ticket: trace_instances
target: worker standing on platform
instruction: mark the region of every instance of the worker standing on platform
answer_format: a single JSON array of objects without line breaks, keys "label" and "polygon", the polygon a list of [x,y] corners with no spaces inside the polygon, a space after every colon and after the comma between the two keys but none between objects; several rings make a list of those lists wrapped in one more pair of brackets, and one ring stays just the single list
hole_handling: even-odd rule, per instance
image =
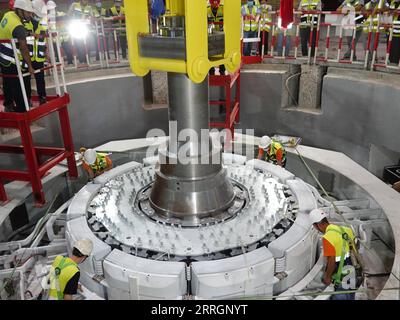
[{"label": "worker standing on platform", "polygon": [[400,56],[400,13],[399,15],[400,9],[400,0],[392,0],[390,4],[389,8],[392,13],[393,17],[392,24],[393,22],[393,35],[389,57],[390,62],[395,64],[399,64]]},{"label": "worker standing on platform", "polygon": [[[354,240],[355,238],[353,232],[350,228],[332,224],[331,225],[327,219],[327,214],[320,209],[315,209],[310,212],[309,218],[312,224],[319,232],[323,233],[323,254],[327,260],[326,267],[323,278],[323,282],[325,285],[329,285],[333,284],[336,292],[356,289],[356,275],[354,267],[348,267],[353,265],[350,254],[350,251],[355,249],[354,246]],[[355,300],[355,293],[338,293],[332,295],[331,300]]]},{"label": "worker standing on platform", "polygon": [[83,158],[82,164],[84,169],[88,174],[90,179],[100,175],[106,171],[112,169],[113,165],[111,160],[108,155],[103,153],[99,153],[92,149],[80,148],[80,152]]},{"label": "worker standing on platform", "polygon": [[[39,96],[39,104],[46,104],[46,88],[44,70],[43,70],[46,59],[46,37],[48,28],[47,19],[47,8],[44,0],[33,0],[32,5],[34,10],[34,14],[32,20],[24,24],[28,34],[28,47],[31,55],[32,65],[35,70],[42,70],[40,71],[36,71],[35,76],[38,98]],[[28,99],[29,101],[31,98],[31,85],[26,88]]]},{"label": "worker standing on platform", "polygon": [[[256,38],[259,27],[260,11],[253,0],[247,0],[247,4],[242,6],[242,14],[244,26],[243,25],[244,36],[243,34],[244,39]],[[253,44],[253,43],[249,42],[244,44],[244,56],[250,56]]]},{"label": "worker standing on platform", "polygon": [[[209,3],[207,8],[208,14],[207,13],[208,19],[208,25],[214,27],[210,29],[212,30],[213,29],[217,31],[223,31],[223,20],[224,16],[223,3],[219,0],[210,0],[210,3]],[[221,75],[224,75],[226,70],[224,65],[220,65],[222,66],[219,66],[219,71]],[[210,71],[210,75],[214,75],[215,73],[215,68],[213,67]]]},{"label": "worker standing on platform", "polygon": [[[122,54],[122,58],[125,59],[127,58],[127,46],[126,29],[125,20],[117,20],[113,22],[114,28],[118,28],[117,33],[117,38],[118,44],[116,50],[119,50],[119,46],[121,48]],[[112,17],[125,17],[125,10],[123,5],[122,4],[122,0],[115,0],[114,2],[114,6],[110,8],[110,13]]]},{"label": "worker standing on platform", "polygon": [[[262,52],[263,42],[265,47],[266,48],[268,48],[269,34],[271,29],[272,15],[271,17],[272,6],[268,4],[267,5],[267,0],[261,0],[260,7],[260,14],[261,32],[262,38],[259,45],[259,49],[260,55]],[[264,51],[267,51],[265,48]]]},{"label": "worker standing on platform", "polygon": [[281,143],[272,139],[268,136],[263,136],[260,140],[259,146],[258,159],[278,165],[282,167],[286,167],[286,151]]},{"label": "worker standing on platform", "polygon": [[[96,3],[94,7],[92,7],[92,17],[96,19],[104,18],[107,16],[107,12],[106,8],[103,7],[102,1],[96,1]],[[95,30],[94,35],[96,54],[96,60],[99,60],[99,49],[104,47],[104,43],[102,38],[98,39],[97,34],[103,32],[100,30]],[[106,50],[109,58],[108,49],[108,41],[106,40],[105,42],[106,46]],[[97,28],[100,28],[100,24],[98,21],[97,26]],[[93,23],[92,27],[96,28],[96,24],[94,23]],[[103,37],[107,37],[104,34]]]},{"label": "worker standing on platform", "polygon": [[74,294],[77,294],[78,290],[80,287],[79,281],[80,277],[80,271],[78,265],[82,263],[91,255],[93,248],[93,242],[89,239],[83,239],[77,241],[74,245],[71,256],[69,257],[57,256],[52,264],[50,272],[50,283],[49,300],[72,300]]},{"label": "worker standing on platform", "polygon": [[[58,31],[58,37],[62,48],[67,58],[67,64],[73,64],[73,59],[72,48],[70,40],[70,36],[66,26],[67,21],[68,17],[65,12],[56,10],[57,6],[54,1],[51,0],[47,2],[48,17],[48,21],[49,31],[54,32]],[[54,40],[54,49],[57,59],[59,59],[57,49]]]},{"label": "worker standing on platform", "polygon": [[[340,7],[336,11],[342,11],[346,15],[352,10],[355,12],[360,12],[364,6],[364,0],[344,0]],[[357,44],[359,40],[362,35],[363,23],[365,19],[363,15],[359,13],[356,13],[354,21],[355,27],[354,48],[354,53],[353,60],[355,61],[357,60],[356,53]],[[344,59],[351,59],[351,53],[353,40],[353,36],[348,36],[347,41],[348,49],[344,55]]]},{"label": "worker standing on platform", "polygon": [[[68,11],[68,15],[72,20],[79,21],[86,23],[89,27],[90,23],[88,21],[92,15],[92,8],[89,4],[88,0],[80,0],[82,1],[73,2],[70,7]],[[78,55],[79,62],[82,64],[86,63],[86,50],[89,50],[85,47],[85,43],[84,39],[78,38],[74,38],[74,42]]]},{"label": "worker standing on platform", "polygon": [[[309,44],[311,47],[311,57],[314,57],[315,53],[316,39],[317,34],[318,14],[314,14],[302,13],[301,17],[300,28],[301,45],[302,53],[304,57],[308,56]],[[321,11],[322,7],[321,0],[300,0],[298,10],[301,11]],[[313,33],[311,41],[311,46],[310,44],[311,26],[313,26]]]},{"label": "worker standing on platform", "polygon": [[[1,70],[3,77],[3,85],[4,99],[10,105],[5,105],[7,111],[25,112],[26,108],[22,90],[18,75],[16,63],[19,63],[23,72],[29,71],[30,75],[34,75],[34,69],[33,69],[26,37],[26,32],[23,22],[31,20],[33,12],[32,4],[30,0],[15,0],[13,11],[5,13],[0,23],[0,39],[18,39],[17,45],[18,57],[15,57],[11,43],[0,43],[0,60]],[[24,77],[25,91],[30,85],[30,81],[29,77]]]},{"label": "worker standing on platform", "polygon": [[[366,35],[364,41],[365,51],[369,51],[369,55],[368,60],[371,61],[373,56],[375,39],[377,34],[384,30],[380,26],[378,31],[378,24],[381,25],[383,21],[380,21],[380,14],[383,13],[385,7],[387,7],[387,0],[372,0],[366,3],[364,8],[368,11],[367,16],[364,22],[363,30]],[[371,29],[372,33],[370,40],[369,47],[368,49],[368,35]],[[372,25],[372,30],[371,28]]]}]

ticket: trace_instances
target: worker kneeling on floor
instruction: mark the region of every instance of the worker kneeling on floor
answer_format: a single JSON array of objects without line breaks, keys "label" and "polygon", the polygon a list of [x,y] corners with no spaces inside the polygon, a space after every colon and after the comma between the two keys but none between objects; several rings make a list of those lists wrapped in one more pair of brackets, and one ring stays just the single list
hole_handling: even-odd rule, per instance
[{"label": "worker kneeling on floor", "polygon": [[310,213],[309,217],[313,226],[320,232],[323,233],[323,255],[327,258],[326,267],[322,281],[325,285],[329,285],[333,284],[336,292],[331,296],[331,300],[355,300],[355,292],[347,292],[356,290],[357,286],[357,276],[354,265],[358,262],[353,262],[351,252],[356,250],[354,240],[355,238],[353,232],[350,228],[329,223],[327,218],[327,214],[320,209],[313,209]]},{"label": "worker kneeling on floor", "polygon": [[77,294],[80,287],[79,281],[80,277],[80,273],[78,265],[82,263],[91,255],[93,248],[93,242],[88,239],[81,239],[76,242],[72,250],[72,255],[69,257],[57,256],[52,265],[50,271],[49,283],[48,284],[50,289],[48,293],[48,300],[72,300],[74,294]]},{"label": "worker kneeling on floor", "polygon": [[113,165],[111,160],[107,154],[103,153],[99,153],[92,149],[80,148],[80,152],[83,158],[82,166],[84,170],[88,173],[90,179],[92,179],[111,169],[112,169]]},{"label": "worker kneeling on floor", "polygon": [[272,139],[267,136],[263,136],[260,141],[259,146],[259,151],[257,159],[261,160],[272,163],[284,167],[286,166],[286,153],[285,149],[281,143]]}]

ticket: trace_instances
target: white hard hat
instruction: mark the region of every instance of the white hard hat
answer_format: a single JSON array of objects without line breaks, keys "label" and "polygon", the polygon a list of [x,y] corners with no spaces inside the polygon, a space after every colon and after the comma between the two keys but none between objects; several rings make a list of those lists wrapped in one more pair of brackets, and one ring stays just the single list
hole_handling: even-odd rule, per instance
[{"label": "white hard hat", "polygon": [[90,256],[91,253],[93,249],[93,242],[89,239],[83,239],[79,240],[75,243],[74,248],[76,248],[81,253],[86,256]]},{"label": "white hard hat", "polygon": [[24,10],[28,12],[32,12],[33,14],[34,10],[32,4],[33,3],[29,0],[15,0],[14,5],[14,9],[19,9]]},{"label": "white hard hat", "polygon": [[46,16],[47,14],[47,7],[44,1],[45,0],[33,0],[32,3],[33,8],[34,12],[34,14],[40,18],[42,18]]},{"label": "white hard hat", "polygon": [[96,151],[92,149],[87,149],[84,153],[83,157],[84,157],[85,162],[89,164],[90,165],[94,164],[96,160],[97,156]]},{"label": "white hard hat", "polygon": [[263,136],[260,140],[259,147],[264,149],[268,147],[271,143],[272,141],[270,137],[268,136]]},{"label": "white hard hat", "polygon": [[325,212],[320,209],[315,209],[310,212],[309,217],[311,224],[318,223],[322,221],[323,219],[328,217],[328,216]]},{"label": "white hard hat", "polygon": [[51,10],[56,8],[57,6],[55,2],[51,0],[47,2],[47,10]]}]

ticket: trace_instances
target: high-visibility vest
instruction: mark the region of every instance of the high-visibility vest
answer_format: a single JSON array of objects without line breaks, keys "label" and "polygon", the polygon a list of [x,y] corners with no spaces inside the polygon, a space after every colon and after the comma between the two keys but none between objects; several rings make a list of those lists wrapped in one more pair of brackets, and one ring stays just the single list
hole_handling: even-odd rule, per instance
[{"label": "high-visibility vest", "polygon": [[274,141],[272,141],[270,145],[267,149],[265,153],[265,160],[266,162],[270,162],[276,164],[277,164],[277,151],[281,149],[282,151],[282,163],[285,164],[286,160],[286,152],[283,146],[280,142]]},{"label": "high-visibility vest", "polygon": [[97,7],[94,7],[92,10],[93,17],[98,18],[102,17],[106,17],[106,9],[101,7],[100,12]]},{"label": "high-visibility vest", "polygon": [[[368,33],[370,29],[370,26],[372,20],[372,32],[377,32],[378,20],[378,15],[373,15],[371,14],[364,22],[364,26],[363,28],[364,32]],[[382,0],[377,1],[379,2],[373,3],[371,2],[373,1],[368,2],[365,6],[365,10],[369,10],[373,11],[376,7],[381,8],[382,8],[383,3]],[[379,27],[380,31],[384,30],[384,28],[383,27]]]},{"label": "high-visibility vest", "polygon": [[60,42],[66,42],[70,41],[70,35],[67,29],[67,21],[68,19],[67,14],[61,11],[57,11],[56,14],[56,24]]},{"label": "high-visibility vest", "polygon": [[[0,23],[0,39],[13,39],[13,32],[16,27],[20,26],[24,26],[17,14],[13,11],[8,11],[3,17]],[[0,43],[0,64],[4,66],[8,66],[17,64],[15,58],[11,43]],[[17,49],[18,57],[17,57],[19,61],[21,68],[26,69],[28,68],[28,66],[25,61],[24,61],[19,49]]]},{"label": "high-visibility vest", "polygon": [[[111,15],[114,17],[123,16],[125,15],[125,11],[124,6],[121,6],[119,12],[118,9],[115,7],[117,6],[114,6],[110,8]],[[118,28],[124,28],[125,26],[124,22],[123,20],[113,21],[113,25]],[[118,32],[121,34],[119,35],[125,35],[127,31],[123,30]]]},{"label": "high-visibility vest", "polygon": [[[400,22],[399,15],[398,13],[394,13],[393,18],[393,37],[400,37]],[[390,7],[391,10],[400,10],[400,1],[398,1],[392,0]]]},{"label": "high-visibility vest", "polygon": [[27,38],[27,42],[30,53],[31,59],[33,61],[40,62],[44,62],[46,59],[46,40],[45,36],[48,29],[48,25],[46,19],[40,20],[35,31],[32,22],[26,23],[25,28],[32,34]]},{"label": "high-visibility vest", "polygon": [[[346,0],[344,7],[352,7],[354,8],[360,5],[360,0]],[[361,26],[362,24],[365,20],[364,15],[357,13],[355,17],[354,22],[357,26]],[[358,27],[357,29],[359,29]]]},{"label": "high-visibility vest", "polygon": [[326,240],[334,247],[335,251],[336,273],[332,276],[335,283],[339,284],[341,280],[342,272],[342,268],[345,260],[350,258],[350,243],[353,243],[355,238],[353,232],[351,228],[330,224],[327,228],[323,237]]},{"label": "high-visibility vest", "polygon": [[[213,22],[222,22],[223,20],[223,5],[220,5],[217,10],[216,14],[215,16],[211,6],[212,5],[208,5],[207,9],[208,21]],[[223,28],[223,26],[221,25],[216,25],[215,28],[217,31],[221,31]]]},{"label": "high-visibility vest", "polygon": [[79,2],[74,2],[72,5],[72,13],[74,18],[79,19],[84,19],[90,17],[92,14],[92,9],[90,5],[86,5],[83,9]]},{"label": "high-visibility vest", "polygon": [[[257,31],[258,29],[258,25],[256,21],[256,20],[245,19],[244,22],[244,28],[243,30],[247,32],[250,31]],[[257,14],[257,8],[254,4],[251,10],[251,12],[247,4],[244,6],[246,14],[247,15],[251,15],[256,16]]]},{"label": "high-visibility vest", "polygon": [[[320,0],[301,0],[301,10],[304,11],[313,11],[317,10],[319,5],[320,5]],[[308,26],[312,24],[317,25],[318,21],[318,15],[314,14],[302,14],[301,17],[301,24],[299,24],[303,27]]]},{"label": "high-visibility vest", "polygon": [[83,162],[83,169],[84,167],[87,171],[89,167],[93,172],[95,176],[97,174],[100,172],[104,171],[109,168],[109,163],[107,154],[101,153],[97,153],[96,158],[96,162],[94,163],[95,164],[89,165],[85,162]]},{"label": "high-visibility vest", "polygon": [[79,270],[77,264],[71,258],[61,256],[57,256],[53,263],[51,267],[50,274],[50,285],[49,298],[57,300],[64,300],[64,291],[66,286],[71,279]]},{"label": "high-visibility vest", "polygon": [[269,32],[271,28],[271,27],[270,23],[272,22],[272,18],[270,12],[272,9],[272,7],[270,6],[265,7],[267,8],[262,8],[261,6],[261,15],[260,19],[261,27],[261,31],[265,31]]}]

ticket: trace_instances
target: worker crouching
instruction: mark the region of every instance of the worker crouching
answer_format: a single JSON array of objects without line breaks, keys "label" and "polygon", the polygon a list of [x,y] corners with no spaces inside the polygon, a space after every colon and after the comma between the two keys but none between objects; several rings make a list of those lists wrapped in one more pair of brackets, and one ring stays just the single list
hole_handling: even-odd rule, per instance
[{"label": "worker crouching", "polygon": [[108,155],[103,153],[99,153],[92,149],[80,148],[80,152],[83,158],[82,167],[87,173],[90,179],[92,179],[111,169],[112,169],[113,165],[111,160]]},{"label": "worker crouching", "polygon": [[356,279],[357,280],[356,272],[351,257],[351,251],[356,249],[354,242],[355,237],[351,228],[332,224],[327,219],[327,214],[320,209],[315,209],[310,212],[309,217],[314,228],[323,234],[323,254],[326,259],[326,268],[322,280],[325,285],[329,285],[333,284],[336,292],[331,296],[331,300],[355,300],[355,293],[350,291],[354,291],[357,287]]},{"label": "worker crouching", "polygon": [[78,289],[80,289],[79,278],[80,280],[80,271],[78,265],[82,263],[91,255],[93,248],[93,242],[88,239],[83,239],[77,241],[74,245],[71,256],[69,257],[57,256],[52,265],[50,271],[50,287],[48,300],[72,300],[74,295],[78,293]]},{"label": "worker crouching", "polygon": [[278,165],[282,167],[286,167],[286,150],[280,142],[274,140],[267,136],[263,136],[260,141],[259,146],[258,159]]}]

